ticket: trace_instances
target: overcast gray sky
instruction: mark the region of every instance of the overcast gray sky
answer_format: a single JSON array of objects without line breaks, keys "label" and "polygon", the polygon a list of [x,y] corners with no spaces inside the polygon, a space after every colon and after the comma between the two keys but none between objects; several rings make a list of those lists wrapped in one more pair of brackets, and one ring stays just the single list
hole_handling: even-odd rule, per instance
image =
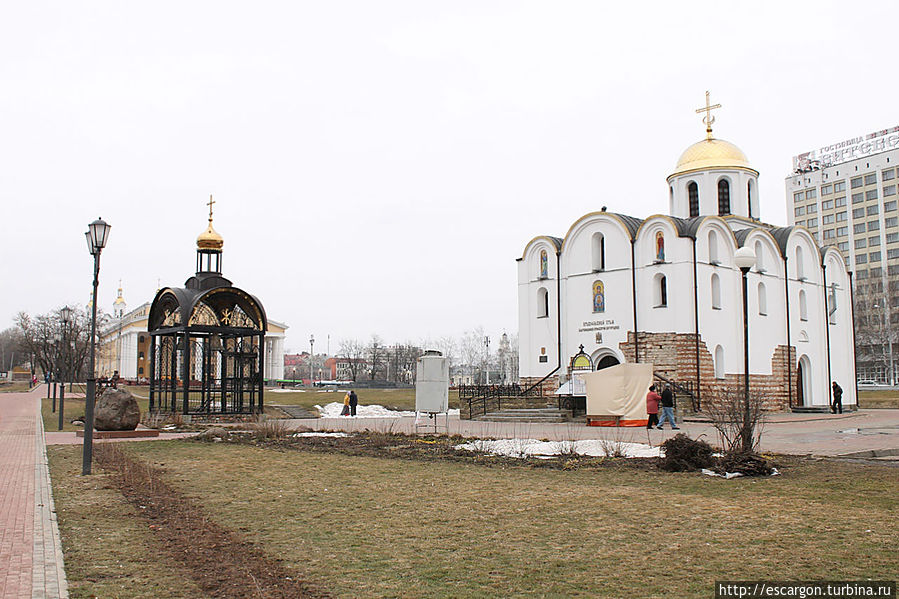
[{"label": "overcast gray sky", "polygon": [[151,299],[158,285],[180,285],[194,270],[195,238],[205,227],[208,195],[216,196],[215,228],[225,237],[224,275],[263,301],[269,317],[289,324],[288,347],[301,350],[312,332],[319,339],[378,334],[390,342],[458,334],[479,324],[493,334],[517,329],[516,262],[526,242],[540,233],[563,236],[576,218],[601,207],[642,217],[667,211],[667,179],[682,151],[705,134],[698,114],[706,88],[720,104],[714,134],[740,146],[760,173],[761,217],[771,223],[786,224],[783,181],[797,152],[899,124],[896,29],[899,15],[895,2],[641,3],[481,1],[471,2],[6,2],[0,9],[0,194],[2,209],[0,328],[11,326],[18,310],[38,313],[89,299],[92,263],[82,233],[98,215],[113,225],[101,267],[100,306],[109,310],[120,278],[130,307]]}]

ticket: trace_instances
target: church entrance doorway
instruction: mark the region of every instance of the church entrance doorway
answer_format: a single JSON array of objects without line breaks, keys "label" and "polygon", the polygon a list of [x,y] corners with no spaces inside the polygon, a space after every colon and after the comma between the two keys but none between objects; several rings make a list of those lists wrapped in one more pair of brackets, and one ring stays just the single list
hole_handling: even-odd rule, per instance
[{"label": "church entrance doorway", "polygon": [[811,396],[810,381],[810,372],[811,374],[810,362],[807,356],[802,356],[799,361],[797,369],[796,385],[797,391],[797,400],[796,405],[800,407],[806,405],[810,405]]},{"label": "church entrance doorway", "polygon": [[608,367],[616,365],[620,363],[618,359],[614,356],[610,355],[606,355],[597,362],[596,366],[596,370],[601,370]]}]

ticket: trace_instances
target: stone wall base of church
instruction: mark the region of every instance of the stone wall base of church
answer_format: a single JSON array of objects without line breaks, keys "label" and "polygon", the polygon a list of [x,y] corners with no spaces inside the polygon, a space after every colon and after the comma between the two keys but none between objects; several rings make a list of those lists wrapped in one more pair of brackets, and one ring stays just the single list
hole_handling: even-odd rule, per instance
[{"label": "stone wall base of church", "polygon": [[[554,397],[555,391],[560,387],[559,374],[554,374],[541,383],[540,384],[540,394],[546,397]],[[542,377],[521,377],[519,384],[522,388],[522,390],[527,389],[541,381]]]},{"label": "stone wall base of church", "polygon": [[[653,364],[655,373],[678,383],[691,383],[694,389],[698,387],[700,407],[708,402],[719,402],[725,389],[742,390],[744,383],[743,373],[726,373],[723,379],[716,378],[713,357],[700,336],[699,343],[699,379],[697,383],[696,334],[662,333],[640,333],[636,345],[639,352],[639,362]],[[750,374],[750,394],[759,393],[764,411],[787,411],[791,408],[790,395],[791,390],[795,403],[796,399],[795,381],[797,365],[795,347],[788,354],[787,345],[778,345],[771,358],[771,375]],[[619,347],[629,363],[635,362],[635,334],[629,331],[627,342],[622,342]],[[679,409],[692,410],[688,402],[681,402]]]}]

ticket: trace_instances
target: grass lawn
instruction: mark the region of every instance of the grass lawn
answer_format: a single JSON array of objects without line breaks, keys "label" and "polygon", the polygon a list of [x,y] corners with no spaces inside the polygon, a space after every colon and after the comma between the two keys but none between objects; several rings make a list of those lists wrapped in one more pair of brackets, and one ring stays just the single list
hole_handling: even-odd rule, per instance
[{"label": "grass lawn", "polygon": [[27,382],[4,382],[0,383],[0,393],[13,392],[28,392],[31,388],[31,384]]},{"label": "grass lawn", "polygon": [[[899,530],[894,510],[899,481],[894,467],[833,461],[791,460],[781,476],[762,479],[716,479],[696,474],[674,474],[618,467],[566,471],[517,466],[498,467],[447,461],[422,461],[291,450],[275,450],[243,445],[171,441],[123,444],[131,455],[164,468],[167,482],[194,500],[214,521],[244,535],[292,570],[339,597],[556,597],[599,596],[630,597],[711,596],[714,580],[894,579]],[[50,447],[51,473],[73,597],[100,596],[137,597],[191,595],[191,588],[170,556],[155,553],[151,528],[134,519],[132,508],[104,484],[105,475],[78,477],[79,447]]]},{"label": "grass lawn", "polygon": [[891,390],[859,390],[859,408],[891,408],[895,409],[899,408],[899,391],[890,389]]}]

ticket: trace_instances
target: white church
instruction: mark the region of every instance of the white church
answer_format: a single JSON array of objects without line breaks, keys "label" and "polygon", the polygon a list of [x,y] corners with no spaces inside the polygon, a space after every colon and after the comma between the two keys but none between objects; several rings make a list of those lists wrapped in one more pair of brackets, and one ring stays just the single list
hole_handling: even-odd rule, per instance
[{"label": "white church", "polygon": [[522,385],[540,384],[548,394],[566,382],[574,355],[596,370],[620,363],[653,363],[658,382],[669,381],[694,394],[696,401],[713,401],[721,388],[743,389],[744,363],[742,272],[735,264],[735,251],[748,247],[756,259],[747,274],[749,370],[750,388],[761,393],[767,411],[826,409],[831,400],[831,380],[842,386],[844,408],[857,405],[851,278],[840,252],[834,247],[819,248],[814,236],[803,226],[778,227],[759,222],[758,173],[737,145],[712,137],[713,116],[706,97],[706,138],[686,148],[668,179],[668,213],[641,218],[601,210],[584,215],[573,223],[564,237],[538,236],[527,243],[518,262],[520,373]]}]

